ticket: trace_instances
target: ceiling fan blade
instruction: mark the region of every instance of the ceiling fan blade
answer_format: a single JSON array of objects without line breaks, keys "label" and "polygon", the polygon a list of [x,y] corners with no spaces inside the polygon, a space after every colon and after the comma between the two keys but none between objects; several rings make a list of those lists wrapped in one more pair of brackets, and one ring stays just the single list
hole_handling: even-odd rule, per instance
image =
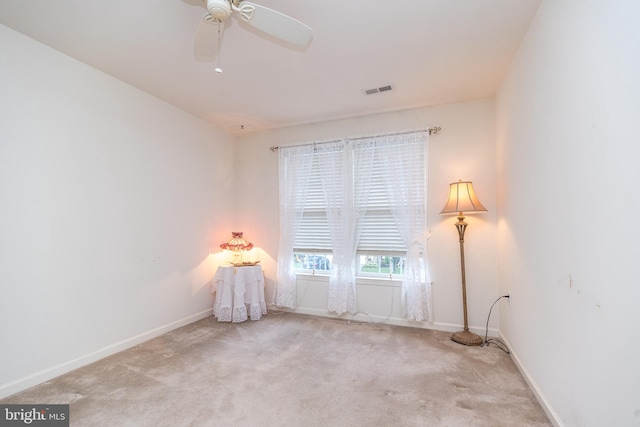
[{"label": "ceiling fan blade", "polygon": [[256,4],[245,1],[242,1],[237,10],[241,19],[257,29],[280,39],[302,46],[308,45],[313,35],[313,30],[305,24],[293,18],[272,9]]},{"label": "ceiling fan blade", "polygon": [[204,61],[215,60],[219,53],[219,49],[224,33],[224,22],[213,21],[210,14],[205,14],[202,19],[196,33],[194,45],[194,55],[197,60]]}]

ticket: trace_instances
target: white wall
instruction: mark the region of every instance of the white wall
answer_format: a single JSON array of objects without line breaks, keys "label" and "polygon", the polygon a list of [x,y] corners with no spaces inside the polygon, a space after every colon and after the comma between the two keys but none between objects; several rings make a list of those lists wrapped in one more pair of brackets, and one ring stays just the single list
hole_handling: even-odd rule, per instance
[{"label": "white wall", "polygon": [[[480,199],[489,210],[487,214],[471,215],[467,216],[466,253],[470,327],[483,334],[489,308],[498,296],[495,191],[495,110],[493,100],[480,100],[472,102],[398,112],[294,127],[245,135],[238,138],[236,160],[239,170],[236,176],[236,197],[237,215],[235,227],[262,249],[261,260],[267,280],[267,297],[270,301],[276,274],[276,261],[278,242],[278,177],[277,154],[269,151],[269,146],[291,144],[441,126],[442,132],[430,138],[429,153],[428,219],[431,236],[429,243],[429,255],[433,282],[434,324],[412,322],[413,326],[431,327],[448,330],[460,330],[463,320],[460,281],[460,265],[458,235],[455,227],[456,217],[438,215],[446,201],[449,183],[462,179],[472,180]],[[361,282],[357,290],[360,311],[367,314],[357,315],[356,320],[371,320],[402,324],[398,284]],[[326,310],[327,280],[298,278],[298,311],[323,315],[328,315]],[[493,315],[491,327],[497,328],[497,315]]]},{"label": "white wall", "polygon": [[234,211],[225,202],[231,194],[233,153],[232,138],[222,131],[150,96],[0,25],[0,229],[0,397],[9,394],[116,351],[181,324],[209,314],[211,303],[209,282],[217,263],[208,248],[225,237]]},{"label": "white wall", "polygon": [[500,329],[556,424],[571,426],[640,426],[640,369],[637,362],[640,349],[638,265],[640,226],[634,215],[640,210],[637,124],[640,111],[640,28],[637,24],[640,2],[633,0],[600,2],[576,0],[544,0],[500,91],[497,103],[500,290],[512,294],[511,307],[501,306]]}]

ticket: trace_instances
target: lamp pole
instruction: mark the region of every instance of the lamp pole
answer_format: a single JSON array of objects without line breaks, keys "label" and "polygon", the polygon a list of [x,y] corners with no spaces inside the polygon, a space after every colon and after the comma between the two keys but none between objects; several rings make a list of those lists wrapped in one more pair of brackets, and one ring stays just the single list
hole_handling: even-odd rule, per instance
[{"label": "lamp pole", "polygon": [[456,342],[461,344],[473,346],[478,346],[483,343],[483,339],[478,335],[469,331],[467,309],[466,286],[465,261],[464,254],[464,234],[468,224],[464,220],[463,212],[459,212],[458,221],[455,225],[458,231],[459,236],[461,271],[462,291],[463,304],[464,326],[463,331],[456,332],[452,335],[451,339]]},{"label": "lamp pole", "polygon": [[464,327],[463,331],[455,332],[452,336],[452,340],[461,344],[475,346],[481,345],[484,341],[480,336],[469,331],[467,309],[466,286],[465,261],[464,256],[464,235],[468,224],[464,220],[463,212],[485,212],[487,211],[477,198],[471,181],[464,181],[460,180],[450,184],[449,196],[446,205],[440,214],[458,214],[456,225],[459,235],[462,287],[464,322]]}]

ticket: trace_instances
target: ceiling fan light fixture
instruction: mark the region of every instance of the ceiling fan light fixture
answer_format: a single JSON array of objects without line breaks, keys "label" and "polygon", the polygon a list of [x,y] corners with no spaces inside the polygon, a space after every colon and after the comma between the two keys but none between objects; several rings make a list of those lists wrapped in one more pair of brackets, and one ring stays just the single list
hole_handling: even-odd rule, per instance
[{"label": "ceiling fan light fixture", "polygon": [[225,20],[228,16],[229,17],[232,11],[231,6],[228,0],[207,0],[207,10],[214,20],[219,21]]}]

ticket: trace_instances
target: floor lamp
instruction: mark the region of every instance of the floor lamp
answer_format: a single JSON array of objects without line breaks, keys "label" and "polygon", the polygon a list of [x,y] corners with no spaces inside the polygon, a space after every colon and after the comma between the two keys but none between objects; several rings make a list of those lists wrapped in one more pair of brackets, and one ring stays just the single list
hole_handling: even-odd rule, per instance
[{"label": "floor lamp", "polygon": [[464,321],[464,330],[454,333],[451,338],[455,342],[466,345],[475,346],[481,345],[483,341],[482,337],[469,331],[468,325],[465,270],[464,249],[464,234],[468,224],[464,222],[463,212],[470,213],[487,211],[477,198],[473,189],[472,182],[459,180],[460,181],[450,184],[449,195],[447,202],[441,214],[458,214],[458,222],[455,224],[459,234],[462,286],[462,290]]}]

